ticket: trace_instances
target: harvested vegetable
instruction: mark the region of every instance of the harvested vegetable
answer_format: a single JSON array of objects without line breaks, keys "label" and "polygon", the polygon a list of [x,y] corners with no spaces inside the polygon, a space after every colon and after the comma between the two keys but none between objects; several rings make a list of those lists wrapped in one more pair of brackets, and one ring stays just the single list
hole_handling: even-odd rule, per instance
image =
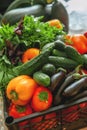
[{"label": "harvested vegetable", "polygon": [[85,77],[87,76],[83,77],[80,79],[71,84],[64,89],[63,94],[65,97],[70,97],[74,96],[80,92],[82,90],[87,88],[87,77]]},{"label": "harvested vegetable", "polygon": [[34,111],[38,111],[36,112],[41,111],[47,110],[50,106],[51,107],[53,99],[53,98],[52,94],[48,88],[42,86],[38,86],[40,87],[36,88],[35,92],[32,98],[31,105],[32,103],[32,109],[33,107]]},{"label": "harvested vegetable", "polygon": [[[56,36],[60,34],[66,34],[64,31],[51,26],[47,23],[41,22],[43,18],[44,17],[37,17],[39,18],[32,16],[25,16],[20,22],[15,24],[15,25],[10,26],[9,24],[6,25],[2,24],[0,28],[0,90],[1,90],[5,89],[8,82],[13,78],[19,75],[24,73],[25,71],[25,74],[28,74],[29,71],[29,75],[30,75],[35,71],[41,66],[46,63],[47,63],[47,59],[48,52],[46,52],[47,55],[45,55],[42,53],[40,57],[36,58],[38,60],[34,60],[35,62],[32,61],[30,64],[29,62],[29,66],[27,66],[29,69],[29,67],[34,65],[33,70],[34,71],[32,71],[31,67],[28,72],[22,68],[26,68],[26,70],[29,70],[25,67],[24,66],[26,66],[22,64],[21,60],[21,58],[23,54],[27,48],[31,48],[32,47],[36,48],[37,47],[40,49],[45,45],[50,42],[55,41]],[[36,66],[36,62],[40,60],[42,59],[42,63],[38,65],[38,62]],[[33,62],[35,64],[31,65],[31,64]],[[21,67],[21,63],[22,65]],[[43,57],[45,58],[42,58]]]},{"label": "harvested vegetable", "polygon": [[22,60],[23,63],[28,62],[26,61],[30,60],[38,55],[39,55],[40,51],[39,49],[35,48],[30,48],[28,49],[23,53]]},{"label": "harvested vegetable", "polygon": [[61,20],[55,19],[51,20],[49,20],[48,23],[50,26],[55,26],[57,28],[63,29],[63,26],[61,22],[59,21]]},{"label": "harvested vegetable", "polygon": [[30,76],[24,75],[20,75],[20,76],[13,78],[8,84],[6,90],[7,98],[13,102],[13,103],[18,105],[22,105],[22,106],[27,104],[31,99],[35,90],[36,89],[38,85]]},{"label": "harvested vegetable", "polygon": [[66,45],[67,44],[68,44],[72,46],[81,54],[87,53],[87,37],[86,39],[85,35],[81,34],[75,34],[73,35],[69,35],[65,36]]},{"label": "harvested vegetable", "polygon": [[18,118],[31,114],[33,112],[32,109],[29,104],[28,104],[24,106],[14,105],[16,104],[11,103],[9,107],[9,112],[8,112],[10,117],[11,116],[14,118]]},{"label": "harvested vegetable", "polygon": [[[14,119],[19,118],[21,118],[25,116],[29,115],[33,113],[31,106],[28,104],[24,106],[14,105],[16,104],[11,103],[9,107],[9,108],[8,112],[9,116],[13,117]],[[20,123],[18,123],[18,126],[21,127],[22,126],[23,127],[29,123],[29,121],[27,120],[25,121],[24,121]],[[30,129],[22,128],[20,129],[23,130],[28,130]]]}]

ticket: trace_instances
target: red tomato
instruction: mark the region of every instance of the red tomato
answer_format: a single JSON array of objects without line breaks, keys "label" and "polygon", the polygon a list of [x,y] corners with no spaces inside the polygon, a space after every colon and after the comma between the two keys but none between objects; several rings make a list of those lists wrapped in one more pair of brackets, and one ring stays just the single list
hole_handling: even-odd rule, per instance
[{"label": "red tomato", "polygon": [[34,111],[42,111],[47,109],[52,105],[53,97],[51,92],[48,88],[41,86],[40,86],[37,88],[36,89],[31,101],[32,107]]},{"label": "red tomato", "polygon": [[80,34],[75,35],[77,34],[73,35],[69,35],[65,37],[65,41],[67,45],[68,44],[72,46],[81,54],[87,53],[87,39],[84,35]]}]

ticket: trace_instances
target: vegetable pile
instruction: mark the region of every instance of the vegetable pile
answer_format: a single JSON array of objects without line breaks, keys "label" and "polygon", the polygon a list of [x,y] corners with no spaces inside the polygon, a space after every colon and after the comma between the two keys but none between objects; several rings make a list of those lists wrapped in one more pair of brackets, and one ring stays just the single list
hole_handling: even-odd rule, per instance
[{"label": "vegetable pile", "polygon": [[14,75],[11,69],[15,67],[15,66],[19,66],[21,63],[21,57],[24,51],[28,48],[39,48],[40,51],[44,45],[50,42],[53,42],[58,34],[65,34],[63,30],[62,29],[58,29],[54,27],[52,27],[47,23],[45,23],[41,22],[42,17],[36,18],[33,17],[35,16],[29,16],[31,17],[25,16],[20,22],[12,26],[8,25],[10,24],[5,25],[3,24],[0,29],[0,66],[1,70],[0,71],[2,72],[0,77],[1,77],[0,83],[3,84],[0,86],[5,86],[6,82],[8,82],[9,78],[16,76]]},{"label": "vegetable pile", "polygon": [[[44,111],[48,109],[57,105],[64,104],[74,101],[83,97],[87,96],[87,75],[86,71],[87,67],[87,49],[80,48],[80,43],[87,48],[87,39],[84,34],[74,35],[73,36],[63,31],[63,24],[58,20],[59,27],[54,25],[56,20],[46,22],[42,22],[42,17],[26,16],[19,22],[14,25],[10,26],[9,24],[5,25],[3,24],[0,29],[0,88],[1,92],[5,94],[5,95],[9,101],[9,106],[8,111],[9,115],[15,118],[19,118],[23,116],[28,115],[34,112],[39,112]],[[72,40],[71,36],[74,38],[78,40],[73,40]],[[80,39],[82,36],[85,40]],[[25,120],[22,125],[26,124]],[[35,120],[31,120],[32,123]],[[30,111],[27,111],[27,107],[28,109]],[[36,121],[39,119],[37,117]],[[52,21],[54,24],[51,24]],[[52,116],[47,116],[50,117]]]}]

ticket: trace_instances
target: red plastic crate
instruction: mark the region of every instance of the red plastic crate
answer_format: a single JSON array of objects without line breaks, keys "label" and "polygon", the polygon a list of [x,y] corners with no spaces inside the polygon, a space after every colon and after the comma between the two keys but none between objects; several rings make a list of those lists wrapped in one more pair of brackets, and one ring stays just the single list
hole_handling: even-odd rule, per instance
[{"label": "red plastic crate", "polygon": [[[14,119],[14,118],[9,116],[7,110],[8,112],[8,104],[9,104],[4,96],[4,115],[5,123],[8,128],[8,130],[65,130],[63,129],[68,130],[75,130],[85,127],[87,127],[87,97],[80,99],[71,103],[64,104],[56,106],[53,107],[45,111],[41,112],[36,112],[32,114],[18,119]],[[27,120],[29,122],[25,125],[18,125],[22,122]],[[52,115],[52,117],[51,118],[47,118],[47,115],[50,114]],[[57,116],[53,116],[52,114],[53,113],[57,114],[55,115]],[[38,122],[34,121],[37,120]]]}]

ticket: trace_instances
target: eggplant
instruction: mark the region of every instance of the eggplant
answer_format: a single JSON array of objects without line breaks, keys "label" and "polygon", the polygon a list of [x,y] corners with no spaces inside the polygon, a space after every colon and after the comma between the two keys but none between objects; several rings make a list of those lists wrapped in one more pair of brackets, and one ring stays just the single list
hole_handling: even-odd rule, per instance
[{"label": "eggplant", "polygon": [[78,94],[71,98],[67,101],[65,102],[67,103],[75,101],[82,98],[87,97],[87,90],[85,90],[78,93]]},{"label": "eggplant", "polygon": [[61,103],[63,97],[62,94],[64,90],[67,86],[71,84],[78,78],[80,78],[80,76],[77,72],[76,74],[74,70],[71,74],[71,71],[69,75],[68,73],[68,75],[65,79],[63,83],[60,87],[60,88],[57,92],[57,93],[54,97],[54,105],[57,105]]},{"label": "eggplant", "polygon": [[77,95],[80,91],[85,89],[86,87],[87,89],[87,76],[83,77],[80,79],[71,84],[65,88],[62,94],[64,97],[71,97]]},{"label": "eggplant", "polygon": [[63,23],[65,27],[64,26],[64,31],[68,32],[69,28],[69,18],[68,13],[65,7],[59,0],[55,0],[52,7],[51,18],[52,19],[58,19]]},{"label": "eggplant", "polygon": [[65,78],[66,75],[66,71],[62,70],[60,70],[60,71],[51,76],[51,84],[49,88],[52,92],[54,95],[56,92],[56,90],[57,92],[60,87]]}]

